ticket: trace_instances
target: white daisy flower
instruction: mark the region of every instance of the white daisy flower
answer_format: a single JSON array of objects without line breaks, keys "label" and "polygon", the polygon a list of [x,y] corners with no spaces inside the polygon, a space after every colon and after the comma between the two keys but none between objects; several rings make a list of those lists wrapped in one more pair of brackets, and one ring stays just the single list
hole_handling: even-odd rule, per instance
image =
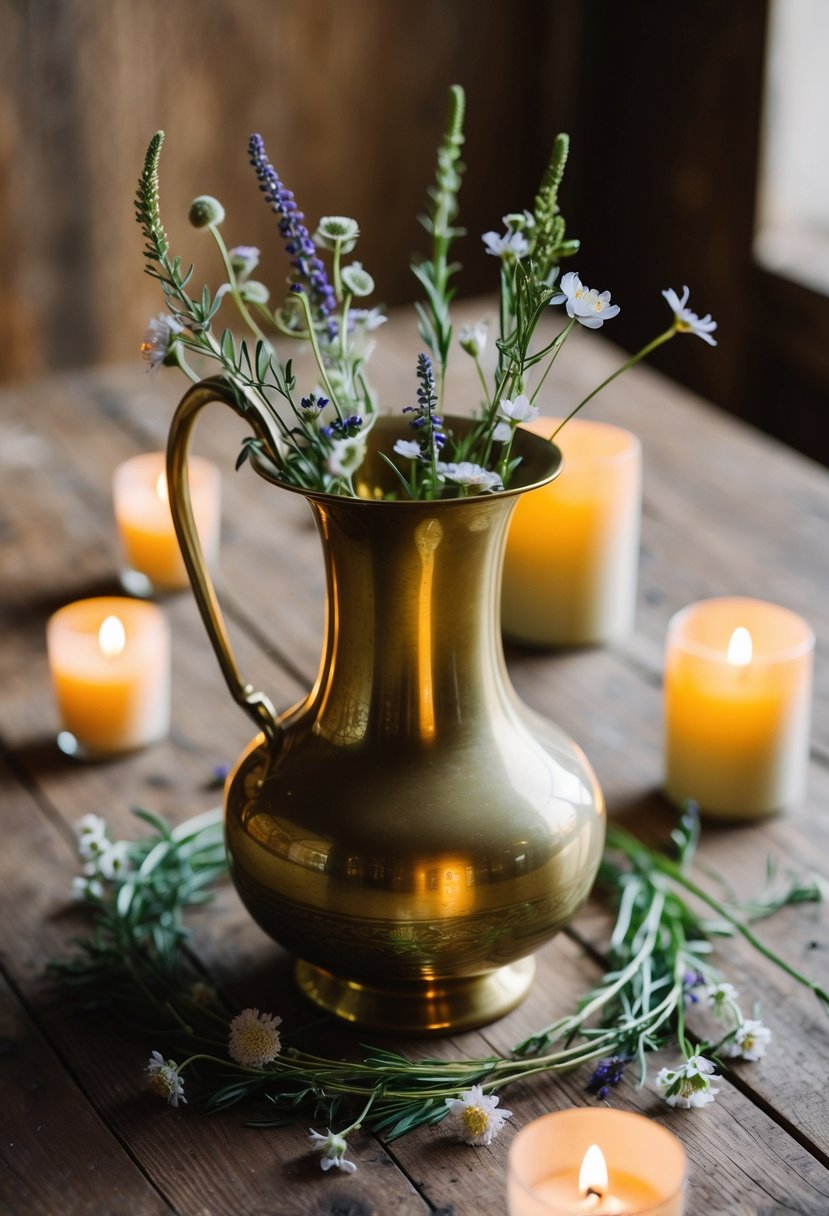
[{"label": "white daisy flower", "polygon": [[454,463],[438,461],[436,467],[438,477],[443,481],[448,481],[458,485],[482,491],[503,490],[503,484],[499,475],[469,461]]},{"label": "white daisy flower", "polygon": [[320,1164],[323,1172],[335,1167],[350,1173],[356,1172],[357,1168],[356,1164],[346,1159],[344,1155],[348,1147],[344,1137],[328,1130],[327,1135],[323,1135],[309,1128],[309,1139],[313,1148],[323,1154]]},{"label": "white daisy flower", "polygon": [[107,842],[107,846],[97,859],[97,870],[102,877],[110,881],[118,879],[133,868],[128,855],[129,847],[129,842],[124,840],[111,843]]},{"label": "white daisy flower", "polygon": [[157,371],[165,359],[176,336],[182,332],[184,327],[173,317],[166,313],[160,313],[148,322],[145,339],[140,348],[141,353],[147,362],[149,371]]},{"label": "white daisy flower", "polygon": [[86,814],[75,825],[75,831],[78,838],[79,855],[87,861],[98,857],[109,845],[106,821],[99,816],[92,814]]},{"label": "white daisy flower", "polygon": [[610,292],[598,292],[585,286],[577,273],[571,271],[563,276],[560,283],[560,291],[550,299],[551,304],[565,303],[568,316],[575,319],[584,326],[593,329],[601,327],[605,321],[615,317],[620,311],[619,306],[610,303],[611,296]]},{"label": "white daisy flower", "polygon": [[771,1030],[758,1020],[746,1020],[741,1023],[732,1039],[721,1046],[720,1053],[724,1056],[734,1058],[741,1058],[748,1061],[756,1061],[765,1055],[767,1046],[771,1040],[772,1034]]},{"label": "white daisy flower", "polygon": [[485,1095],[480,1085],[476,1085],[462,1093],[458,1099],[446,1099],[446,1104],[449,1108],[450,1118],[459,1124],[460,1135],[467,1144],[478,1146],[487,1146],[496,1137],[506,1120],[511,1117],[512,1112],[498,1107],[499,1099],[498,1095]]},{"label": "white daisy flower", "polygon": [[531,421],[538,417],[540,412],[538,408],[532,405],[525,394],[521,394],[513,401],[506,399],[502,399],[499,404],[499,415],[515,426],[522,423]]},{"label": "white daisy flower", "polygon": [[504,260],[520,259],[528,254],[530,246],[526,238],[519,232],[509,231],[502,236],[493,231],[483,234],[482,239],[489,254],[499,257]]},{"label": "white daisy flower", "polygon": [[375,288],[375,284],[373,278],[364,268],[361,262],[356,261],[342,269],[341,275],[343,283],[354,296],[361,297],[371,295]]},{"label": "white daisy flower", "polygon": [[720,1018],[724,1017],[729,1008],[736,1011],[738,1008],[737,1003],[738,993],[735,987],[727,981],[706,985],[699,996],[699,1002],[702,1008],[709,1008],[715,1016]]},{"label": "white daisy flower", "polygon": [[358,469],[365,456],[365,440],[363,436],[355,436],[334,440],[326,462],[326,469],[334,476],[348,476]]},{"label": "white daisy flower", "polygon": [[673,289],[664,289],[662,293],[674,315],[676,328],[680,332],[692,333],[710,345],[716,346],[717,342],[710,334],[717,329],[717,322],[713,321],[709,313],[703,319],[686,307],[689,297],[689,287],[685,285],[681,299]]},{"label": "white daisy flower", "polygon": [[260,1068],[274,1060],[280,1054],[281,1042],[278,1027],[281,1023],[281,1017],[259,1012],[257,1008],[247,1008],[231,1020],[229,1030],[229,1055],[233,1061],[245,1067]]},{"label": "white daisy flower", "polygon": [[165,1061],[159,1052],[153,1050],[146,1070],[149,1075],[149,1087],[153,1093],[165,1098],[168,1104],[175,1107],[187,1101],[184,1095],[184,1083],[179,1075],[174,1061],[170,1060]]},{"label": "white daisy flower", "polygon": [[655,1079],[656,1086],[663,1091],[662,1096],[669,1106],[687,1109],[705,1106],[714,1100],[719,1089],[711,1086],[710,1076],[718,1076],[712,1063],[701,1056],[692,1056],[676,1070],[662,1068]]},{"label": "white daisy flower", "polygon": [[417,441],[410,440],[398,439],[393,446],[393,451],[397,454],[408,459],[415,459],[421,456],[421,447]]},{"label": "white daisy flower", "polygon": [[317,246],[333,252],[339,244],[340,253],[348,253],[352,251],[360,234],[358,222],[351,217],[339,216],[323,216],[320,220],[313,239]]},{"label": "white daisy flower", "polygon": [[103,898],[104,889],[98,878],[84,876],[76,876],[72,881],[72,898],[78,902],[97,901]]}]

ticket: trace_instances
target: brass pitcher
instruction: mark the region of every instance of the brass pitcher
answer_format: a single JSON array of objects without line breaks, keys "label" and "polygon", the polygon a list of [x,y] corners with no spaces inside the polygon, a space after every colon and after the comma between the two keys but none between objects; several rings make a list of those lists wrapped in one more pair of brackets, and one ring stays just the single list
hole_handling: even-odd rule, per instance
[{"label": "brass pitcher", "polygon": [[[499,627],[501,567],[508,520],[519,493],[549,482],[561,469],[559,450],[535,434],[518,432],[518,484],[504,492],[435,501],[379,500],[396,482],[377,450],[389,452],[402,427],[398,418],[379,418],[370,433],[368,455],[355,480],[358,499],[302,490],[280,483],[277,468],[260,452],[251,459],[259,475],[307,498],[321,535],[328,586],[326,633],[317,682],[304,700],[278,717],[268,698],[240,677],[195,531],[186,478],[188,443],[196,416],[207,402],[222,401],[250,423],[266,448],[275,449],[274,424],[256,400],[244,401],[220,377],[195,384],[182,399],[172,423],[167,456],[172,514],[199,608],[231,693],[259,727],[226,785],[226,839],[232,878],[251,915],[269,935],[297,956],[296,979],[310,1000],[345,1019],[393,1033],[453,1032],[488,1023],[514,1007],[529,989],[534,970],[532,953],[570,919],[590,891],[604,846],[604,800],[587,758],[564,733],[518,701],[505,669]],[[470,420],[450,417],[446,424],[460,434]]]}]

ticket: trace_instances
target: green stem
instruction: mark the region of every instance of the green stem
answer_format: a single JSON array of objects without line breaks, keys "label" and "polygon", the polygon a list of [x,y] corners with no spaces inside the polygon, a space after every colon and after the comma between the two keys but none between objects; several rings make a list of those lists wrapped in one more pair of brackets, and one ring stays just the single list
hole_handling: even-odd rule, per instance
[{"label": "green stem", "polygon": [[568,421],[574,417],[583,407],[617,377],[637,364],[660,346],[672,338],[678,331],[676,324],[653,340],[626,361],[581,401],[558,426],[549,438],[552,442],[558,433]]},{"label": "green stem", "polygon": [[208,227],[219,250],[230,285],[231,295],[241,316],[255,336],[265,344],[271,354],[274,353],[272,344],[251,315],[239,290],[237,278],[234,270],[224,241],[216,225],[211,223]]}]

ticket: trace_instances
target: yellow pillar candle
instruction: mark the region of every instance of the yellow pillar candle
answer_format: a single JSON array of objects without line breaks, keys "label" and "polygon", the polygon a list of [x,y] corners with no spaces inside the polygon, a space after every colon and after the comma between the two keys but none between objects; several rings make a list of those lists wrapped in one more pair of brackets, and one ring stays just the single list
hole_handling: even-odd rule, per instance
[{"label": "yellow pillar candle", "polygon": [[72,603],[57,611],[47,622],[47,649],[52,679],[62,726],[57,742],[64,752],[84,758],[98,758],[139,748],[166,737],[170,727],[170,630],[165,616],[156,605],[125,598],[101,597]]},{"label": "yellow pillar candle", "polygon": [[[641,446],[635,435],[613,425],[575,418],[565,425],[555,439],[564,457],[563,471],[552,484],[522,496],[514,513],[506,546],[502,599],[502,627],[506,637],[533,645],[547,646],[601,643],[625,636],[633,627],[636,597],[641,509]],[[560,420],[539,417],[527,429],[550,437]]]},{"label": "yellow pillar candle", "polygon": [[511,1145],[508,1163],[508,1216],[572,1216],[579,1213],[594,1216],[683,1216],[686,1157],[679,1140],[664,1127],[640,1115],[613,1109],[575,1108],[546,1115],[522,1128]]},{"label": "yellow pillar candle", "polygon": [[[186,588],[189,582],[175,532],[169,504],[165,473],[166,453],[144,453],[119,465],[113,477],[114,510],[125,562],[122,581],[126,589],[135,594],[143,595]],[[192,456],[189,462],[190,492],[197,529],[208,566],[215,566],[219,550],[221,481],[218,467],[206,460]]]},{"label": "yellow pillar candle", "polygon": [[814,633],[802,618],[784,608],[748,598],[716,598],[693,604],[674,615],[668,626],[665,663],[665,787],[668,797],[678,804],[691,797],[704,812],[731,817],[749,817],[768,814],[797,804],[804,796],[809,750]]}]

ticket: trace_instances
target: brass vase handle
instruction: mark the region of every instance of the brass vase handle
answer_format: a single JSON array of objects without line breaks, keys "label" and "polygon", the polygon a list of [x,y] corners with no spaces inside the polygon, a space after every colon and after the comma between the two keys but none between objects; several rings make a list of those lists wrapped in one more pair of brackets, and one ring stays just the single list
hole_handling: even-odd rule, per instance
[{"label": "brass vase handle", "polygon": [[212,580],[207,568],[195,523],[190,496],[187,464],[191,435],[197,416],[203,407],[214,402],[222,402],[249,423],[259,438],[272,450],[275,446],[272,422],[256,399],[244,397],[242,391],[221,377],[213,377],[194,384],[181,399],[171,423],[167,449],[167,476],[172,517],[184,561],[200,613],[227,684],[234,699],[249,715],[270,740],[278,739],[282,729],[272,702],[266,695],[243,680],[237,666]]}]

